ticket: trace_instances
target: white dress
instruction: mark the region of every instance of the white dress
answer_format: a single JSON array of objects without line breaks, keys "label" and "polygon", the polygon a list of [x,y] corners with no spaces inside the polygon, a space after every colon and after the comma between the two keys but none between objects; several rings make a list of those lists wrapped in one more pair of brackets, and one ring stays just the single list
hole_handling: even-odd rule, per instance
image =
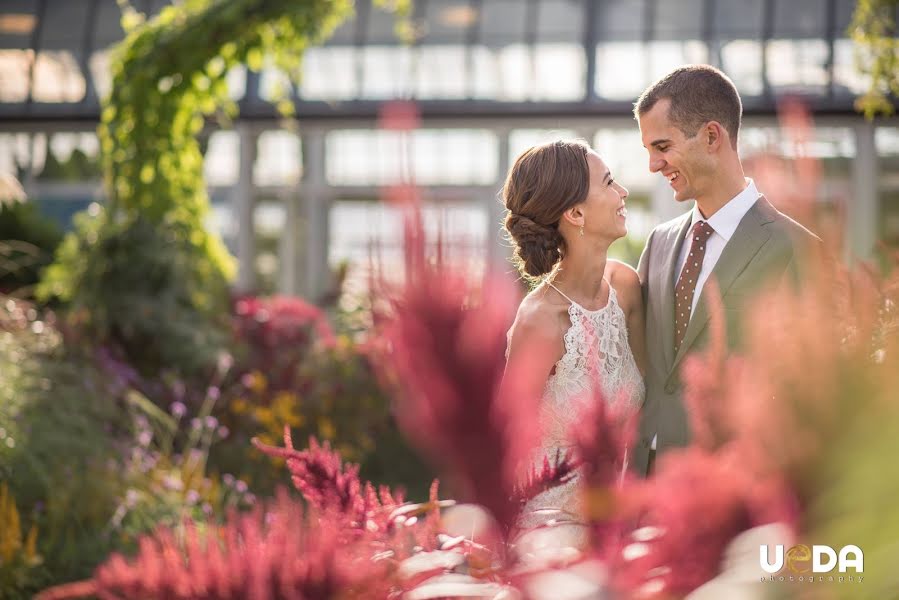
[{"label": "white dress", "polygon": [[[546,282],[570,303],[568,310],[571,325],[564,336],[564,352],[546,383],[541,404],[541,418],[544,431],[541,447],[533,458],[541,465],[546,455],[552,461],[559,450],[572,446],[567,438],[570,428],[585,408],[585,403],[593,399],[593,381],[600,381],[602,395],[608,403],[624,402],[633,410],[640,409],[645,395],[645,386],[629,344],[625,314],[618,303],[615,289],[610,285],[607,305],[597,310],[588,310],[569,298],[551,283]],[[564,484],[550,489],[534,497],[523,508],[517,527],[528,529],[552,519],[566,518],[577,521],[581,513],[577,490],[579,476]]]}]

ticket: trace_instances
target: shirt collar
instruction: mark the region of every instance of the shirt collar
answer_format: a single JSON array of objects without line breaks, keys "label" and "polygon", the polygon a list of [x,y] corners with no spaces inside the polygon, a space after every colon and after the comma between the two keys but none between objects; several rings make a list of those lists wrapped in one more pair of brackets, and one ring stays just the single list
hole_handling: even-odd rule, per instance
[{"label": "shirt collar", "polygon": [[759,193],[755,184],[751,178],[746,178],[747,186],[738,194],[724,205],[709,219],[704,219],[695,202],[692,210],[691,229],[698,221],[705,220],[713,230],[727,241],[732,237],[740,222],[758,199]]}]

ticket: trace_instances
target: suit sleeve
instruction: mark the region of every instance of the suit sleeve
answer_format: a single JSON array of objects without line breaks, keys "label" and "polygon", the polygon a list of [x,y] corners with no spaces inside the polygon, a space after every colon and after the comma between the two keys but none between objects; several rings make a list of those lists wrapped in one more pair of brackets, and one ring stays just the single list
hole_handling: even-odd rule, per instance
[{"label": "suit sleeve", "polygon": [[799,235],[795,236],[792,241],[792,254],[781,279],[781,286],[795,291],[799,290],[809,273],[810,262],[823,250],[823,243],[821,239],[808,231],[802,230]]},{"label": "suit sleeve", "polygon": [[644,307],[647,306],[647,302],[649,267],[652,240],[655,232],[654,229],[647,239],[646,244],[640,257],[637,270],[641,286],[642,294],[644,303]]}]

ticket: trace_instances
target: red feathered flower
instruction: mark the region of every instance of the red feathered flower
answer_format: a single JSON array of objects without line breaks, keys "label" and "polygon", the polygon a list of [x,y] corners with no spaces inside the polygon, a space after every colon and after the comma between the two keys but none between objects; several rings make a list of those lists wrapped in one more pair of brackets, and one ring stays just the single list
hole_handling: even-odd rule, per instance
[{"label": "red feathered flower", "polygon": [[336,520],[318,518],[311,524],[297,505],[283,495],[270,511],[255,510],[252,514],[231,517],[223,528],[211,526],[203,532],[193,524],[187,525],[183,544],[169,530],[162,530],[141,540],[139,553],[132,561],[115,554],[98,568],[92,580],[52,588],[37,596],[42,600],[58,600],[88,596],[104,598],[166,598],[172,600],[246,598],[256,600],[282,600],[388,598],[391,587],[391,569],[386,562],[372,561],[371,546],[368,539],[346,544],[338,535],[342,525]]},{"label": "red feathered flower", "polygon": [[513,496],[516,470],[539,439],[536,404],[541,390],[524,365],[515,373],[507,373],[504,383],[506,338],[518,301],[516,289],[503,278],[487,276],[480,286],[440,262],[430,263],[424,256],[424,239],[420,220],[409,219],[406,231],[406,283],[393,298],[390,315],[382,315],[384,350],[379,361],[381,373],[398,387],[396,414],[401,430],[429,457],[441,467],[457,487],[458,497],[486,506],[502,525],[511,526],[518,511]]}]

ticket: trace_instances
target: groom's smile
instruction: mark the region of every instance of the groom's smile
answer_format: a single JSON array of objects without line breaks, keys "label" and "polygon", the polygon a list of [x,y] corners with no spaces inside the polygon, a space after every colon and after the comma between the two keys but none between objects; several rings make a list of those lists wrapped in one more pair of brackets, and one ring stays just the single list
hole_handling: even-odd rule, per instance
[{"label": "groom's smile", "polygon": [[690,200],[696,198],[697,153],[702,150],[696,147],[697,139],[687,137],[671,120],[669,116],[670,100],[666,99],[661,100],[638,119],[643,144],[649,154],[649,170],[653,173],[659,173],[664,176],[673,190],[675,201]]}]

